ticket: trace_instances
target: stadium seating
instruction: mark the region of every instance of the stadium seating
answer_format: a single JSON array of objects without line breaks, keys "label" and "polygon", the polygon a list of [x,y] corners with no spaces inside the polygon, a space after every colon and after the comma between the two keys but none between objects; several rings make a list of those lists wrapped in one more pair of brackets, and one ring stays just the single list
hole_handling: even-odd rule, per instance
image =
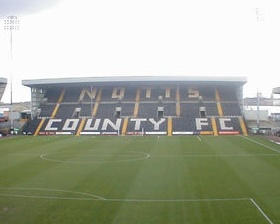
[{"label": "stadium seating", "polygon": [[[64,95],[63,101],[66,102],[78,102],[79,98],[78,97],[80,96],[81,90],[80,88],[67,88]],[[89,97],[86,99],[90,99]]]},{"label": "stadium seating", "polygon": [[222,107],[224,112],[224,116],[241,116],[241,111],[239,107],[239,104],[237,103],[232,103],[224,102],[226,103],[222,103]]},{"label": "stadium seating", "polygon": [[35,131],[37,128],[40,122],[40,119],[35,118],[32,120],[27,121],[23,127],[23,134],[29,135],[33,135],[35,132]]},{"label": "stadium seating", "polygon": [[59,97],[62,90],[60,89],[62,88],[51,87],[53,88],[50,88],[46,89],[45,98],[48,103],[54,103],[58,102]]},{"label": "stadium seating", "polygon": [[205,134],[211,135],[228,134],[246,134],[242,120],[242,113],[239,105],[235,88],[226,86],[224,87],[208,85],[204,84],[199,86],[167,86],[163,87],[159,86],[116,86],[112,85],[100,86],[83,86],[67,88],[52,87],[45,90],[45,94],[40,106],[38,108],[40,112],[34,119],[26,124],[24,129],[24,133],[33,134],[64,134],[87,135],[85,134],[98,135],[106,134],[113,135],[153,134],[162,135]]},{"label": "stadium seating", "polygon": [[38,111],[40,111],[37,115],[40,117],[51,117],[53,111],[55,107],[55,104],[53,103],[49,103],[47,104],[42,104],[39,109],[41,109]]}]

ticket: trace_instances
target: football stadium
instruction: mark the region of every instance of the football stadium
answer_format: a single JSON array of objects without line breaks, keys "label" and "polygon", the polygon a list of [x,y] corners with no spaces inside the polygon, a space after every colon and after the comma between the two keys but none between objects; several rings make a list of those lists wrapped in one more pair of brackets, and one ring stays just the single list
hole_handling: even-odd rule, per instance
[{"label": "football stadium", "polygon": [[242,87],[246,82],[246,78],[242,77],[229,78],[223,77],[211,78],[201,77],[114,77],[98,78],[56,79],[48,80],[24,80],[23,85],[30,87],[32,96],[32,113],[33,120],[28,123],[24,129],[24,133],[34,135],[73,134],[77,136],[84,135],[166,135],[170,136],[177,135],[213,135],[238,134],[247,135],[246,127],[242,115]]},{"label": "football stadium", "polygon": [[[21,120],[20,134],[0,138],[0,224],[19,223],[55,223],[59,224],[112,223],[190,223],[194,224],[217,223],[243,223],[272,224],[280,223],[280,145],[263,135],[254,135],[249,132],[248,124],[243,109],[243,86],[247,81],[246,77],[101,77],[22,80],[22,85],[29,87],[31,94],[30,115]],[[7,79],[0,79],[0,92],[2,96],[7,84]],[[11,124],[10,120],[1,123]],[[17,124],[15,119],[12,124]]]}]

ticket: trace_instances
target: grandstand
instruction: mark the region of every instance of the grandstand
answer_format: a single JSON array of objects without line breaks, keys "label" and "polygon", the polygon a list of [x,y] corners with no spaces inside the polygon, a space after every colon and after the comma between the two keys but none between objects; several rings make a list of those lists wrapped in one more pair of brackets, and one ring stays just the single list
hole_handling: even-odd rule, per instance
[{"label": "grandstand", "polygon": [[275,87],[274,89],[273,87],[272,93],[275,94],[279,95],[280,93],[280,87]]},{"label": "grandstand", "polygon": [[[4,107],[3,109],[1,105],[0,108],[0,137],[3,137],[1,136],[6,135],[6,130],[7,122],[9,119],[7,115],[4,111]],[[7,79],[5,78],[1,78],[0,76],[0,103],[1,101],[3,96],[7,85]]]},{"label": "grandstand", "polygon": [[1,78],[0,76],[0,103],[1,101],[7,85],[7,79],[5,78]]},{"label": "grandstand", "polygon": [[25,80],[21,83],[31,89],[31,118],[23,128],[23,133],[31,135],[42,135],[69,134],[78,136],[83,135],[182,135],[233,135],[240,134],[247,135],[247,131],[243,116],[243,86],[248,80],[244,77],[175,77],[159,76],[139,77],[101,77]]}]

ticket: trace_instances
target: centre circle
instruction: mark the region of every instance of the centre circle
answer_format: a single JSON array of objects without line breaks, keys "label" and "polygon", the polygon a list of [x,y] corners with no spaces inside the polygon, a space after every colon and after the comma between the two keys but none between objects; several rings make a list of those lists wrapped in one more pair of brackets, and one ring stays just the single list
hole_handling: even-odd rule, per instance
[{"label": "centre circle", "polygon": [[47,161],[57,162],[74,163],[112,163],[131,162],[144,160],[149,158],[150,156],[148,153],[136,151],[126,151],[104,150],[82,150],[84,151],[79,150],[75,151],[72,150],[68,152],[65,151],[61,152],[51,152],[49,153],[47,152],[40,155],[40,158]]}]

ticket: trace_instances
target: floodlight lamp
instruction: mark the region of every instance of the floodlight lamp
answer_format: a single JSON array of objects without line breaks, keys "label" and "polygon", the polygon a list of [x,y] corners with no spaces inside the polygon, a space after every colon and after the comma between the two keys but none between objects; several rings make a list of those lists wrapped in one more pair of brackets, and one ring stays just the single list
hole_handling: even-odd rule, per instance
[{"label": "floodlight lamp", "polygon": [[19,27],[20,21],[17,16],[15,16],[11,15],[13,16],[8,16],[4,21],[4,29],[7,30],[19,30]]}]

